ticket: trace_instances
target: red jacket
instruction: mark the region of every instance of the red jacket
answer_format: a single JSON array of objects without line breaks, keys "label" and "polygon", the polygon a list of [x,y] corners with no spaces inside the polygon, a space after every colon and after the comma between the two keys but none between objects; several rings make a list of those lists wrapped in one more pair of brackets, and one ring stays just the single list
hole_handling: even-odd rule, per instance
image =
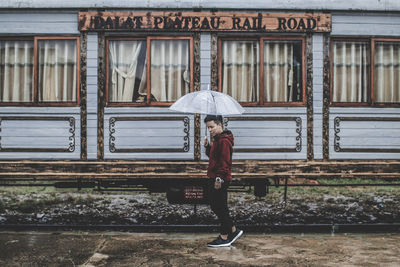
[{"label": "red jacket", "polygon": [[232,155],[233,151],[234,139],[232,132],[228,130],[224,130],[222,133],[214,137],[214,141],[212,146],[206,146],[206,154],[209,158],[209,162],[207,174],[208,177],[213,178],[219,177],[227,181],[232,181],[231,171],[232,173]]}]

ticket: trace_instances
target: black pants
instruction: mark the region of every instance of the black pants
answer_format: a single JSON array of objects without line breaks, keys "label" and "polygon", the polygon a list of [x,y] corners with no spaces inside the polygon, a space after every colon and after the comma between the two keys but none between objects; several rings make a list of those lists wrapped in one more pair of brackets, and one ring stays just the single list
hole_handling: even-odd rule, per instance
[{"label": "black pants", "polygon": [[223,182],[221,188],[217,190],[214,187],[215,180],[210,178],[209,189],[209,197],[211,210],[215,213],[219,220],[221,226],[220,228],[220,232],[223,236],[232,232],[233,222],[229,214],[229,211],[227,203],[227,190],[229,186],[230,182]]}]

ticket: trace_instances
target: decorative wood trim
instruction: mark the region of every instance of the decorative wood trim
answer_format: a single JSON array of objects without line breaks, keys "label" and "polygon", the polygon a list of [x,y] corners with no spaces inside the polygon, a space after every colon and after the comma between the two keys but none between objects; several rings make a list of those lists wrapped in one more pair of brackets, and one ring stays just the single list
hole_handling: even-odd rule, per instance
[{"label": "decorative wood trim", "polygon": [[[193,91],[200,91],[201,81],[200,83],[201,75],[201,66],[200,68],[201,50],[200,39],[201,37],[199,32],[193,33],[193,69],[194,67],[193,74]],[[197,161],[201,160],[201,123],[200,114],[195,114],[194,117],[194,160]]]},{"label": "decorative wood trim", "polygon": [[306,69],[306,74],[302,76],[307,78],[305,82],[303,78],[303,84],[306,84],[306,93],[305,97],[303,94],[303,102],[306,96],[307,110],[307,160],[313,160],[314,156],[314,140],[313,136],[314,128],[314,124],[313,93],[313,54],[312,35],[308,34],[305,41],[306,51],[305,61]]},{"label": "decorative wood trim", "polygon": [[200,91],[200,84],[201,70],[200,65],[201,55],[200,48],[201,50],[200,41],[200,33],[194,33],[193,36],[193,66],[192,64],[193,70],[191,71],[193,78],[193,90],[191,91]]},{"label": "decorative wood trim", "polygon": [[400,122],[400,118],[378,117],[335,117],[334,120],[334,148],[335,152],[351,152],[374,153],[400,153],[400,149],[391,149],[369,148],[344,148],[340,147],[340,139],[341,139],[339,135],[340,131],[340,122],[343,121],[391,121]]},{"label": "decorative wood trim", "polygon": [[196,161],[200,161],[201,159],[201,119],[200,114],[195,114],[194,117],[194,160]]},{"label": "decorative wood trim", "polygon": [[286,121],[292,121],[296,122],[296,133],[298,134],[295,139],[296,139],[296,144],[295,148],[258,148],[260,149],[254,148],[234,148],[234,152],[245,153],[243,152],[250,153],[256,153],[261,152],[269,153],[269,152],[273,153],[296,152],[301,152],[302,148],[302,119],[299,117],[248,117],[242,116],[244,117],[234,117],[224,118],[224,127],[227,127],[229,121]]},{"label": "decorative wood trim", "polygon": [[212,33],[211,36],[211,88],[209,89],[217,91],[218,90],[219,78],[219,71],[215,71],[220,69],[219,68],[219,61],[220,56],[218,52],[218,36],[216,33]]},{"label": "decorative wood trim", "polygon": [[71,134],[68,139],[69,139],[69,147],[64,149],[60,148],[5,148],[1,146],[1,135],[0,138],[0,152],[58,152],[60,153],[65,152],[69,152],[71,153],[75,151],[75,117],[46,117],[12,116],[5,116],[0,118],[0,134],[1,132],[1,125],[2,121],[8,120],[25,121],[23,120],[36,121],[68,121],[70,126],[69,131]]},{"label": "decorative wood trim", "polygon": [[[112,153],[134,153],[155,152],[164,153],[171,152],[175,153],[182,152],[188,152],[190,149],[190,118],[187,116],[182,116],[180,117],[111,117],[109,120],[109,151]],[[115,141],[116,137],[113,135],[115,132],[115,123],[118,121],[179,121],[182,120],[184,125],[184,129],[183,130],[186,135],[183,138],[184,142],[183,144],[183,148],[159,149],[147,149],[149,148],[141,149],[119,149],[115,147]]]},{"label": "decorative wood trim", "polygon": [[323,110],[322,132],[323,158],[324,162],[329,160],[329,112],[330,100],[331,92],[330,94],[331,86],[331,64],[330,35],[324,34],[323,40],[324,44],[323,51],[323,56],[324,60],[323,65]]},{"label": "decorative wood trim", "polygon": [[81,109],[80,108],[81,131],[81,151],[80,160],[87,160],[87,78],[86,80],[87,74],[87,33],[83,32],[81,33],[80,52],[80,77],[82,77],[80,85],[80,91],[79,89],[80,97],[80,103]]},{"label": "decorative wood trim", "polygon": [[98,137],[97,144],[97,160],[104,160],[104,118],[105,96],[105,86],[106,82],[105,77],[105,72],[106,68],[105,63],[105,38],[104,33],[99,33],[98,36],[98,109],[97,114],[98,112],[97,123],[97,132],[98,130],[97,137]]}]

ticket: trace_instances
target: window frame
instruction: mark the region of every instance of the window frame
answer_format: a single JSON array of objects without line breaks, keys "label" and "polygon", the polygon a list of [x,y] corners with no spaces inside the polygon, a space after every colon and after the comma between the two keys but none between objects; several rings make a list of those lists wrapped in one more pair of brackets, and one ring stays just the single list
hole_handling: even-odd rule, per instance
[{"label": "window frame", "polygon": [[[105,54],[105,84],[105,98],[106,106],[113,107],[129,106],[148,107],[148,106],[155,107],[168,107],[172,105],[175,101],[166,102],[156,101],[151,101],[151,40],[189,40],[189,55],[190,77],[190,82],[189,93],[194,92],[194,37],[190,35],[180,36],[173,36],[151,35],[146,35],[144,36],[126,36],[122,37],[108,36],[106,37]],[[110,93],[109,82],[109,41],[146,41],[146,62],[147,60],[146,69],[147,74],[146,77],[146,90],[147,98],[145,102],[110,102],[109,93]]]},{"label": "window frame", "polygon": [[[400,107],[400,102],[396,103],[382,102],[375,102],[375,98],[374,94],[375,86],[374,84],[375,80],[375,46],[376,42],[391,42],[400,43],[400,38],[392,37],[352,37],[335,36],[331,37],[329,50],[330,52],[330,62],[329,66],[330,82],[329,86],[330,88],[330,106],[335,107]],[[369,90],[367,93],[368,101],[364,102],[333,102],[333,44],[334,41],[351,42],[366,42],[369,44],[370,54],[370,66],[369,79],[370,85]]]},{"label": "window frame", "polygon": [[[218,92],[222,92],[222,41],[258,41],[259,47],[259,82],[259,102],[240,102],[241,105],[249,107],[257,107],[280,106],[306,106],[306,77],[307,79],[306,70],[306,36],[268,36],[246,37],[224,37],[222,36],[218,38]],[[301,58],[302,66],[301,68],[302,72],[302,80],[301,84],[302,88],[301,97],[302,95],[302,101],[290,102],[268,102],[264,101],[264,41],[268,40],[277,41],[301,41],[301,52],[302,60]]]},{"label": "window frame", "polygon": [[[66,106],[70,106],[72,107],[80,105],[80,36],[60,36],[26,36],[4,37],[0,37],[0,41],[32,41],[33,45],[33,78],[31,92],[32,98],[32,102],[4,102],[0,100],[0,106]],[[77,64],[76,69],[77,73],[76,86],[76,101],[55,102],[57,101],[39,101],[38,80],[38,66],[39,68],[38,55],[39,51],[38,46],[38,40],[76,40],[76,60]]]}]

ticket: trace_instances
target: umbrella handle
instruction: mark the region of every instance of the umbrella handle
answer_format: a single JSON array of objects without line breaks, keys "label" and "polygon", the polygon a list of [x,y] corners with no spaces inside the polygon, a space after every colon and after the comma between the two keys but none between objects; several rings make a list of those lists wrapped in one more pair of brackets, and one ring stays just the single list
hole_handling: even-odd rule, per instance
[{"label": "umbrella handle", "polygon": [[[210,143],[210,140],[208,138],[207,130],[207,126],[205,126],[205,132],[204,136],[207,137],[207,138],[209,141]],[[204,141],[204,138],[203,139]]]}]

